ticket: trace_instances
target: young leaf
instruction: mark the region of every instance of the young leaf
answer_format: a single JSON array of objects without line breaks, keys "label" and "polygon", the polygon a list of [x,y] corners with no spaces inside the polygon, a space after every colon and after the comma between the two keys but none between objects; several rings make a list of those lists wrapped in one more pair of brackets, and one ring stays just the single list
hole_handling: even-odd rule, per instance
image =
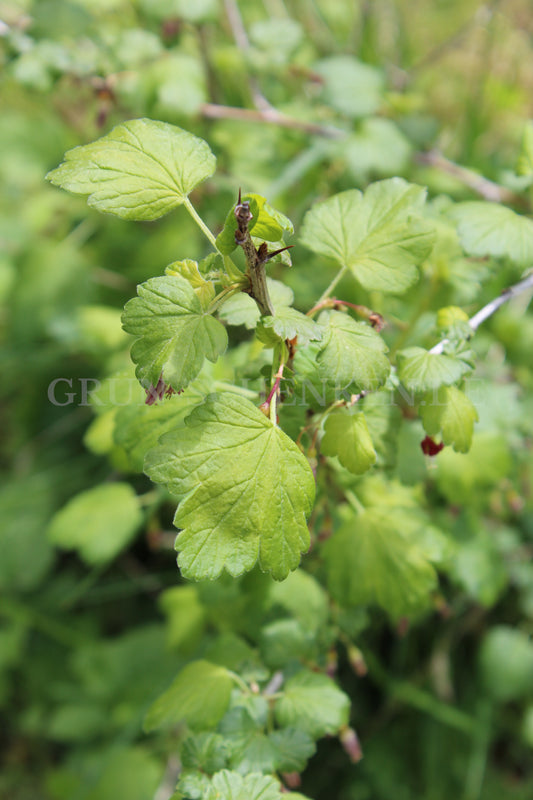
[{"label": "young leaf", "polygon": [[432,353],[420,347],[411,347],[397,353],[398,367],[398,376],[408,390],[420,392],[436,389],[443,385],[451,385],[472,369],[470,365],[461,359],[452,355]]},{"label": "young leaf", "polygon": [[325,432],[321,442],[321,452],[328,456],[337,456],[344,467],[355,474],[361,474],[367,471],[376,461],[376,455],[363,412],[355,412],[350,409],[343,408],[335,411],[328,415],[324,426]]},{"label": "young leaf", "polygon": [[188,132],[167,123],[145,119],[135,119],[117,126],[107,135],[90,144],[77,147],[67,152],[63,163],[46,176],[52,183],[76,194],[88,195],[88,204],[101,211],[114,214],[125,219],[138,220],[155,220],[184,202],[192,189],[215,172],[216,160],[206,142]]},{"label": "young leaf", "polygon": [[105,564],[113,559],[131,540],[141,525],[143,517],[137,496],[128,483],[111,483],[101,485],[80,493],[66,504],[53,518],[48,529],[48,536],[51,542],[62,548],[77,550],[82,558],[88,563],[94,565]]},{"label": "young leaf", "polygon": [[383,73],[375,67],[364,63],[349,55],[339,55],[323,59],[314,65],[313,71],[320,75],[323,80],[324,100],[334,108],[350,117],[364,117],[377,111],[382,102],[383,91],[385,82]]},{"label": "young leaf", "polygon": [[286,727],[275,731],[269,734],[269,739],[274,749],[275,757],[275,770],[279,772],[302,772],[305,768],[308,760],[314,753],[316,748],[312,739],[306,731],[295,728]]},{"label": "young leaf", "polygon": [[332,679],[325,675],[307,670],[301,670],[286,681],[282,697],[275,704],[275,715],[277,723],[282,727],[294,727],[308,734],[314,739],[318,739],[323,736],[336,734],[342,726],[348,723],[350,704],[348,696],[336,686]]},{"label": "young leaf", "polygon": [[388,349],[382,338],[368,324],[354,320],[346,314],[334,311],[323,313],[318,321],[325,329],[322,347],[318,357],[319,375],[322,380],[341,389],[347,389],[355,393],[365,390],[374,391],[384,383],[390,371],[390,362],[384,354]]},{"label": "young leaf", "polygon": [[504,206],[491,202],[475,201],[456,204],[450,209],[449,214],[456,222],[459,238],[466,253],[472,256],[484,256],[505,257],[523,267],[529,266],[533,259],[533,221]]},{"label": "young leaf", "polygon": [[148,732],[161,727],[174,726],[181,722],[185,722],[193,729],[214,728],[227,711],[234,680],[225,668],[203,660],[199,660],[190,663],[182,669],[172,684],[152,705],[147,712],[144,723],[144,729]]},{"label": "young leaf", "polygon": [[[284,232],[294,233],[291,221],[284,215],[274,209],[267,203],[265,198],[256,194],[247,194],[242,197],[242,202],[249,202],[252,218],[249,223],[248,230],[257,239],[272,242],[277,242],[282,239]],[[228,214],[223,229],[216,239],[217,248],[225,255],[231,254],[236,248],[235,234],[238,226],[235,214],[235,205],[233,205]]]},{"label": "young leaf", "polygon": [[276,760],[277,754],[274,746],[265,733],[262,726],[257,724],[243,706],[236,706],[229,711],[220,724],[219,729],[227,746],[228,754],[228,763],[231,768],[243,774],[254,772],[272,773],[276,768]]},{"label": "young leaf", "polygon": [[[260,319],[260,312],[254,300],[245,291],[232,296],[223,304],[218,313],[221,319],[231,325],[242,325],[251,330],[255,329]],[[280,282],[267,277],[267,286],[272,304],[276,312],[280,311],[284,307],[290,306],[295,298],[291,288]]]},{"label": "young leaf", "polygon": [[[305,344],[313,340],[321,340],[323,332],[321,328],[314,320],[291,307],[282,305],[275,311],[275,316],[265,316],[261,318],[261,327],[267,329],[266,333],[268,334],[269,330],[273,331],[281,340],[292,339],[297,336],[300,343]],[[261,332],[258,328],[258,335],[261,339]]]},{"label": "young leaf", "polygon": [[340,604],[347,606],[354,606],[375,603],[382,607],[394,620],[427,607],[431,591],[435,588],[437,579],[433,566],[429,563],[425,549],[417,544],[415,522],[405,510],[392,508],[385,511],[370,509],[347,522],[325,543],[323,551],[327,567],[329,589]]},{"label": "young leaf", "polygon": [[452,446],[458,452],[465,453],[469,450],[472,440],[474,424],[478,419],[476,410],[470,399],[460,390],[453,386],[443,386],[435,393],[428,393],[420,407],[420,415],[426,431],[431,437],[441,432],[444,444]]},{"label": "young leaf", "polygon": [[205,358],[213,362],[224,352],[227,346],[227,334],[222,324],[210,315],[204,313],[197,295],[189,282],[179,275],[153,278],[137,287],[138,297],[132,299],[126,304],[122,319],[124,329],[129,333],[140,337],[132,346],[132,359],[137,364],[136,375],[141,382],[156,386],[161,375],[164,381],[177,391],[183,390],[200,372]]},{"label": "young leaf", "polygon": [[147,455],[145,470],[154,482],[165,484],[170,491],[182,499],[175,517],[176,526],[182,529],[177,538],[178,562],[185,577],[197,579],[218,577],[224,568],[234,576],[251,569],[258,560],[262,570],[272,573],[275,579],[282,580],[298,565],[301,553],[309,546],[309,535],[305,520],[314,502],[314,479],[308,463],[294,442],[249,401],[228,393],[211,396],[186,419],[184,429],[164,435],[160,445]]},{"label": "young leaf", "polygon": [[434,237],[432,224],[418,216],[425,197],[425,189],[398,178],[393,178],[369,185],[364,195],[357,190],[345,191],[315,205],[305,216],[301,236],[302,243],[311,250],[333,258],[342,266],[348,266],[357,280],[366,290],[377,290],[397,294],[404,292],[418,278],[417,267],[430,254]]}]

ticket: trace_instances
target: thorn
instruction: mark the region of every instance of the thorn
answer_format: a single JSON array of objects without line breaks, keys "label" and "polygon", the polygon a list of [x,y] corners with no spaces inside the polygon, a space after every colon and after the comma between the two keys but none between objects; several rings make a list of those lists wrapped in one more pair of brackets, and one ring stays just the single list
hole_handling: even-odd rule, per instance
[{"label": "thorn", "polygon": [[265,261],[267,261],[271,259],[277,255],[295,246],[293,245],[289,245],[274,251],[267,254]]},{"label": "thorn", "polygon": [[238,205],[241,205],[241,189],[239,186],[238,201]]}]

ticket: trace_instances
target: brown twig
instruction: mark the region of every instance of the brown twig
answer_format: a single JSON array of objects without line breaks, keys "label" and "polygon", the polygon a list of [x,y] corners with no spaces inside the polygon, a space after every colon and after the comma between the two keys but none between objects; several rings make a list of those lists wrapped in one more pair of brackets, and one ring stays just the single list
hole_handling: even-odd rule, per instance
[{"label": "brown twig", "polygon": [[338,128],[323,125],[294,118],[286,115],[272,107],[264,109],[247,109],[209,103],[205,103],[200,108],[200,113],[207,118],[214,119],[230,119],[247,122],[271,124],[331,139],[340,139],[346,137],[346,132]]}]

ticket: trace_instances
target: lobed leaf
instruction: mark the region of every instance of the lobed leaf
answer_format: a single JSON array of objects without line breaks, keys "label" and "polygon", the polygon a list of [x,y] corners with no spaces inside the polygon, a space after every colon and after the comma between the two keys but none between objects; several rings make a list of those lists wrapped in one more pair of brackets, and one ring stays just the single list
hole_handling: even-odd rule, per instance
[{"label": "lobed leaf", "polygon": [[302,229],[301,242],[312,251],[334,258],[341,266],[349,267],[353,275],[365,289],[398,294],[403,292],[418,279],[417,266],[425,260],[432,249],[434,238],[433,224],[420,218],[420,211],[425,199],[426,192],[423,188],[409,183],[398,177],[371,184],[363,194],[357,190],[347,190],[315,205],[305,216]]},{"label": "lobed leaf", "polygon": [[364,414],[360,411],[355,412],[351,409],[343,408],[335,411],[328,415],[324,427],[325,432],[320,445],[322,454],[329,456],[337,456],[341,464],[352,473],[361,474],[367,471],[376,461],[376,453],[374,449]]},{"label": "lobed leaf", "polygon": [[323,736],[336,734],[342,726],[347,725],[349,717],[350,703],[349,697],[337,687],[333,680],[326,675],[305,669],[298,672],[288,679],[284,687],[283,695],[277,702],[275,706],[275,715],[277,723],[283,727],[294,727],[310,735],[314,740]]},{"label": "lobed leaf", "polygon": [[201,370],[205,358],[213,362],[227,349],[227,335],[224,327],[218,320],[203,311],[200,301],[190,283],[179,274],[151,279],[137,287],[138,297],[132,299],[126,304],[122,318],[124,330],[139,337],[132,347],[131,356],[136,365],[136,375],[143,384],[156,386],[160,377],[176,391],[184,390]]},{"label": "lobed leaf", "polygon": [[[269,330],[274,332],[281,340],[291,339],[298,337],[299,343],[306,344],[313,340],[321,340],[323,333],[321,327],[312,319],[293,308],[288,306],[281,305],[275,311],[275,316],[265,316],[261,318],[261,328],[267,329],[266,333],[268,337]],[[259,338],[261,338],[261,330],[258,329]]]},{"label": "lobed leaf", "polygon": [[374,391],[384,383],[390,371],[390,363],[385,354],[388,349],[381,336],[366,323],[356,321],[344,313],[334,311],[323,313],[318,321],[325,330],[322,344],[318,357],[319,375],[322,380],[339,389],[348,390],[354,393],[366,390]]},{"label": "lobed leaf", "polygon": [[529,266],[533,260],[533,221],[504,206],[489,202],[476,201],[457,204],[450,209],[449,215],[457,224],[457,231],[462,245],[466,253],[472,256],[482,256],[505,257],[523,267]]},{"label": "lobed leaf", "polygon": [[88,204],[101,211],[132,220],[154,220],[164,215],[182,203],[196,186],[215,172],[216,159],[205,141],[173,125],[148,119],[135,119],[117,126],[108,134],[92,143],[74,148],[65,154],[65,161],[57,168],[48,173],[47,178],[54,184],[76,194],[88,195]]},{"label": "lobed leaf", "polygon": [[438,388],[443,385],[449,385],[461,379],[462,376],[471,371],[471,365],[459,358],[451,355],[434,353],[420,347],[411,347],[397,353],[398,369],[398,376],[407,389],[418,392],[424,392]]},{"label": "lobed leaf", "polygon": [[431,437],[441,432],[444,444],[451,445],[456,452],[466,453],[471,447],[474,425],[478,418],[477,411],[469,398],[459,389],[453,386],[439,388],[437,392],[426,395],[423,402],[420,406],[420,415],[426,431]]},{"label": "lobed leaf", "polygon": [[145,470],[155,483],[162,483],[181,500],[175,519],[176,526],[181,529],[177,537],[178,563],[185,577],[197,579],[217,577],[225,569],[234,576],[250,570],[258,560],[261,570],[270,572],[275,579],[282,580],[299,564],[300,556],[310,545],[305,516],[310,513],[314,499],[314,479],[307,461],[293,441],[249,401],[228,393],[211,396],[186,419],[184,427],[163,437],[160,446],[149,452],[145,464]]}]

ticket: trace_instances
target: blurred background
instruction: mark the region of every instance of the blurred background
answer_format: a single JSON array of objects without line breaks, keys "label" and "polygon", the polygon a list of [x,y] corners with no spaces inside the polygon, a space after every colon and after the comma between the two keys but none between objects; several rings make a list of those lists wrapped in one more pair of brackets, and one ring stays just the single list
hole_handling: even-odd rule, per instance
[{"label": "blurred background", "polygon": [[[158,534],[172,518],[154,519],[146,502],[115,552],[100,559],[84,554],[82,535],[58,548],[47,534],[49,522],[68,499],[119,474],[138,494],[151,491],[130,449],[112,436],[117,400],[110,397],[109,376],[131,375],[128,338],[120,326],[121,309],[139,282],[158,274],[175,259],[203,257],[210,249],[182,209],[155,223],[132,223],[97,214],[84,201],[46,184],[45,174],[59,164],[66,149],[97,139],[124,119],[144,116],[176,124],[206,139],[219,160],[216,176],[193,192],[193,202],[216,233],[240,189],[263,194],[298,225],[314,200],[396,174],[429,187],[430,197],[501,199],[521,211],[529,211],[528,178],[516,168],[526,123],[533,114],[533,11],[529,0],[480,3],[474,0],[141,0],[0,0],[0,514],[0,797],[10,800],[168,799],[160,777],[168,755],[162,742],[141,735],[142,712],[176,672],[176,651],[168,646],[172,616],[157,598],[179,580],[172,546]],[[533,794],[533,598],[531,472],[533,318],[503,310],[480,337],[483,440],[479,450],[444,467],[435,496],[438,513],[459,501],[464,515],[441,524],[458,527],[459,554],[444,582],[454,614],[437,648],[428,624],[397,640],[380,618],[369,641],[414,690],[395,697],[377,678],[363,690],[350,686],[366,757],[355,773],[342,752],[323,742],[303,784],[313,797],[367,800],[532,798]],[[489,275],[483,263],[434,262],[428,268],[433,294],[424,300],[427,315],[447,301],[474,311],[519,275],[507,265]],[[307,268],[283,273],[302,309],[309,308],[329,282],[317,258],[296,243],[291,259]],[[443,701],[455,697],[479,723],[480,736],[461,740],[463,722],[425,705],[415,691],[422,661]],[[399,457],[399,478],[410,487],[422,480],[423,458],[409,456],[420,434],[406,431]],[[426,283],[390,310],[400,316],[428,290]],[[101,775],[102,752],[116,754]],[[480,641],[487,643],[478,673]],[[362,300],[347,286],[346,299]]]}]

